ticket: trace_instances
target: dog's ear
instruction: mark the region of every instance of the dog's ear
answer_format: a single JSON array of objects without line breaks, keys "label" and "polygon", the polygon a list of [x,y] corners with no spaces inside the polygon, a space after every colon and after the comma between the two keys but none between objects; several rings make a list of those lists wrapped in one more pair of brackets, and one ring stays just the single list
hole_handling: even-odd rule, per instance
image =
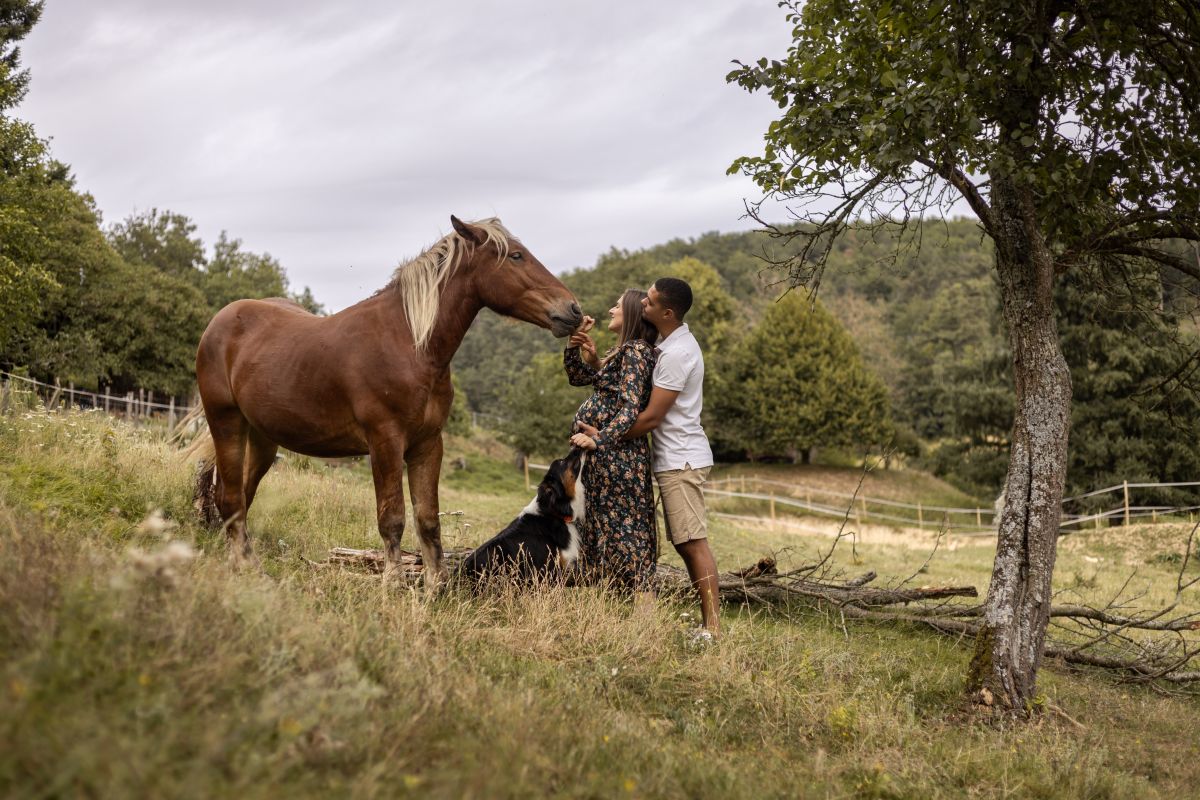
[{"label": "dog's ear", "polygon": [[556,499],[554,489],[558,485],[558,481],[548,480],[544,480],[538,485],[536,496],[538,507],[547,513],[556,513]]},{"label": "dog's ear", "polygon": [[539,505],[546,513],[568,520],[572,518],[574,512],[571,501],[561,481],[557,477],[549,477],[539,486],[538,499]]}]

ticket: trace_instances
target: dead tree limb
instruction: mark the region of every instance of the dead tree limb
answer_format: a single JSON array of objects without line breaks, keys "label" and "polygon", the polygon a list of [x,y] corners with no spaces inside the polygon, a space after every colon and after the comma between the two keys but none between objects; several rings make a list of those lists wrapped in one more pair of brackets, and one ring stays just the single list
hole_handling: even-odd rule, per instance
[{"label": "dead tree limb", "polygon": [[[719,575],[720,598],[726,603],[765,606],[805,603],[836,610],[840,619],[921,625],[947,635],[973,639],[981,627],[982,606],[930,602],[979,595],[974,586],[936,586],[906,587],[905,582],[892,588],[868,586],[878,576],[872,571],[850,579],[830,574],[828,555],[816,563],[779,573],[773,558],[765,558],[743,569]],[[1103,609],[1068,603],[1053,606],[1050,615],[1063,635],[1045,644],[1045,656],[1073,666],[1096,667],[1121,673],[1126,681],[1200,684],[1200,670],[1193,669],[1200,657],[1200,642],[1185,635],[1200,629],[1200,613],[1185,613],[1170,617],[1177,604],[1145,614],[1119,613],[1127,606],[1117,594]],[[384,554],[380,549],[331,548],[328,561],[312,565],[321,568],[337,565],[377,573],[383,572]],[[654,580],[655,591],[666,596],[688,596],[693,590],[685,569],[659,563]],[[418,581],[423,571],[420,554],[405,552],[401,561],[401,573],[408,581]],[[444,555],[450,571],[471,551],[449,551]],[[1183,580],[1182,573],[1177,583],[1180,593],[1196,582]],[[1131,635],[1133,631],[1146,633],[1142,639]],[[1190,549],[1195,536],[1195,529],[1187,544]]]}]

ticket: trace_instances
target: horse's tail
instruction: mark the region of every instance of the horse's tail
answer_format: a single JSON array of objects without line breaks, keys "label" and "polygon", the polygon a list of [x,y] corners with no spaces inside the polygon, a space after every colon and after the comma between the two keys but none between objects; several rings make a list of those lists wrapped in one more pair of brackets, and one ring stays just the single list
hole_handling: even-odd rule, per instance
[{"label": "horse's tail", "polygon": [[220,487],[220,482],[216,467],[215,444],[210,432],[206,428],[181,452],[185,461],[195,465],[196,473],[193,492],[193,505],[202,522],[211,527],[220,527],[221,517],[217,504],[217,498]]}]

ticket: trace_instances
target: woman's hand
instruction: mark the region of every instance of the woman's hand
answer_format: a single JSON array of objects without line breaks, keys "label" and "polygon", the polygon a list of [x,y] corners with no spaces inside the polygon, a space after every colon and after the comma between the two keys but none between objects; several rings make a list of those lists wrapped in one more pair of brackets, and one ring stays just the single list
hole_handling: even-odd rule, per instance
[{"label": "woman's hand", "polygon": [[576,433],[571,437],[570,441],[572,445],[576,446],[589,451],[593,451],[597,449],[597,445],[594,439],[587,435],[582,433]]},{"label": "woman's hand", "polygon": [[[572,333],[569,339],[569,346],[579,348],[581,359],[586,363],[594,368],[598,368],[600,361],[596,349],[595,343],[590,336],[583,332]],[[590,327],[585,322],[585,327]]]}]

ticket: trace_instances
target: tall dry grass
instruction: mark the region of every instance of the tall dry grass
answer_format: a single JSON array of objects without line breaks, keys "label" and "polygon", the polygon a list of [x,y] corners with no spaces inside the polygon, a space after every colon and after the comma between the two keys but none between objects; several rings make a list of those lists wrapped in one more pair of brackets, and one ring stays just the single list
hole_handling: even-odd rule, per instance
[{"label": "tall dry grass", "polygon": [[[1200,775],[1193,753],[1198,703],[1091,675],[1045,672],[1043,691],[1084,725],[1083,731],[1049,717],[1029,726],[997,727],[975,723],[958,707],[967,650],[919,630],[847,624],[820,610],[797,608],[768,614],[729,610],[725,637],[715,646],[695,650],[686,636],[688,606],[664,603],[647,613],[602,590],[547,587],[535,592],[502,591],[478,598],[451,592],[431,600],[419,591],[385,588],[377,577],[307,564],[331,544],[375,545],[370,480],[360,470],[331,470],[300,460],[283,463],[268,478],[250,519],[264,572],[235,574],[226,563],[222,540],[190,521],[190,473],[155,436],[94,415],[26,413],[0,417],[0,794],[9,797],[417,796],[424,797],[1173,797],[1192,791]],[[474,528],[452,523],[449,536],[479,541],[524,502],[521,489],[477,496],[450,481],[443,507],[469,507]]]}]

